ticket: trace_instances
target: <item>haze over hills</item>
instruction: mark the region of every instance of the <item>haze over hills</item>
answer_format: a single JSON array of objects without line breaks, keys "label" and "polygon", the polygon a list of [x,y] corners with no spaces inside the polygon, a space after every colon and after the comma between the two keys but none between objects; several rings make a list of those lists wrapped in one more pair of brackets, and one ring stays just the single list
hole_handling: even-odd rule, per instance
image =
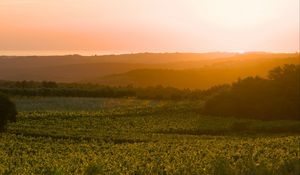
[{"label": "haze over hills", "polygon": [[[74,82],[101,77],[107,75],[121,73],[136,69],[153,68],[170,68],[174,69],[187,68],[192,65],[197,67],[213,60],[209,59],[224,58],[234,55],[231,53],[207,53],[201,54],[183,53],[185,54],[177,53],[162,54],[144,53],[138,54],[109,55],[99,56],[82,56],[78,55],[56,56],[0,56],[0,79],[9,80],[31,80],[40,81],[47,80],[63,82]],[[197,64],[193,65],[195,61]]]},{"label": "haze over hills", "polygon": [[81,82],[96,83],[108,85],[127,85],[131,84],[135,86],[154,86],[158,85],[169,86],[180,88],[197,88],[204,89],[215,85],[232,82],[238,78],[254,75],[265,76],[269,70],[276,66],[286,64],[295,64],[299,63],[299,54],[297,53],[256,53],[247,53],[243,54],[235,53],[222,53],[217,52],[213,53],[146,53],[115,55],[93,56],[69,55],[65,56],[0,56],[0,80],[27,80],[42,81],[73,82]]}]

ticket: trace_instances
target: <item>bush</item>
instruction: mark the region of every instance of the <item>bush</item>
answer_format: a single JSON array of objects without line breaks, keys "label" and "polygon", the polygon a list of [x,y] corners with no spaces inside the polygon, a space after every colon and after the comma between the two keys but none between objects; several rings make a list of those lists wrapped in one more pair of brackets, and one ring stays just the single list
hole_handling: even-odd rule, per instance
[{"label": "bush", "polygon": [[0,93],[0,131],[4,131],[8,122],[14,122],[16,121],[16,117],[17,113],[15,105],[6,95]]}]

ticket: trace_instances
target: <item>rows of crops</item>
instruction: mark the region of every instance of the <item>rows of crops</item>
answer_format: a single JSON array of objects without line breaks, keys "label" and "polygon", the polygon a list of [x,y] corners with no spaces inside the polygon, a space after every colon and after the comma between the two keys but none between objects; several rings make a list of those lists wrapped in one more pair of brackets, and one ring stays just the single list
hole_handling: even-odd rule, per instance
[{"label": "rows of crops", "polygon": [[[201,107],[200,102],[189,103],[185,102],[147,101],[128,99],[115,100],[95,99],[51,98],[43,99],[35,98],[33,99],[15,99],[18,107],[21,111],[18,116],[18,122],[9,125],[7,132],[2,134],[0,140],[0,174],[227,174],[257,174],[263,172],[269,174],[291,174],[300,172],[300,122],[290,121],[267,121],[245,120],[229,118],[218,118],[200,115],[198,111]],[[64,111],[61,107],[58,111],[54,110],[63,103],[69,109]],[[92,102],[96,103],[93,108],[88,104]],[[82,107],[78,111],[78,105]],[[41,101],[48,101],[42,104]]]}]

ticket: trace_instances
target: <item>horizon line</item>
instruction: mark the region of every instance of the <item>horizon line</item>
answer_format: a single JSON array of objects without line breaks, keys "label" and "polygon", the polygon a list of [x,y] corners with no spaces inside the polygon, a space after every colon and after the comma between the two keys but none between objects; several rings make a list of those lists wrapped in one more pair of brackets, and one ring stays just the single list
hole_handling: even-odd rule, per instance
[{"label": "horizon line", "polygon": [[174,54],[176,53],[181,54],[179,53],[188,54],[199,54],[220,53],[233,53],[240,54],[259,53],[263,53],[278,54],[282,53],[283,54],[291,54],[295,53],[296,54],[300,52],[300,50],[290,51],[268,51],[260,50],[254,51],[234,50],[230,50],[224,51],[220,50],[210,51],[58,51],[30,51],[22,50],[18,51],[15,50],[11,51],[0,51],[0,56],[70,56],[74,55],[83,56],[101,56],[118,55],[139,54],[147,54],[145,53],[152,54]]}]

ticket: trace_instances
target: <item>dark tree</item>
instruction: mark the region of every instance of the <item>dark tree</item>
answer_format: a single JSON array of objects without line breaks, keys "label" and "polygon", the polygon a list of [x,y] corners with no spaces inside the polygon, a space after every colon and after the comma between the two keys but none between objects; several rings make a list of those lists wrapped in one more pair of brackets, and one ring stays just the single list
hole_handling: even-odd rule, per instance
[{"label": "dark tree", "polygon": [[256,77],[249,77],[233,83],[229,89],[218,94],[208,100],[207,101],[204,108],[204,112],[211,115],[226,116],[231,116],[243,118],[252,118],[269,120],[270,119],[296,119],[300,120],[300,70],[300,65],[285,65],[282,67],[278,67],[270,71],[267,79]]},{"label": "dark tree", "polygon": [[0,131],[4,131],[8,122],[15,122],[16,120],[17,111],[14,103],[5,95],[0,93]]}]

